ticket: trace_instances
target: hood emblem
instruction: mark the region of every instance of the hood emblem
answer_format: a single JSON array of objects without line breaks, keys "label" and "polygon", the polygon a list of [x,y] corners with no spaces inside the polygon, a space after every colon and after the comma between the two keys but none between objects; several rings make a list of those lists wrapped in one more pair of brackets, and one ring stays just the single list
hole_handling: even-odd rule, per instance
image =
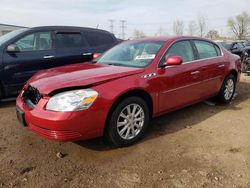
[{"label": "hood emblem", "polygon": [[157,75],[155,74],[157,73],[151,73],[149,74],[143,75],[142,78],[146,78],[144,79],[149,78]]}]

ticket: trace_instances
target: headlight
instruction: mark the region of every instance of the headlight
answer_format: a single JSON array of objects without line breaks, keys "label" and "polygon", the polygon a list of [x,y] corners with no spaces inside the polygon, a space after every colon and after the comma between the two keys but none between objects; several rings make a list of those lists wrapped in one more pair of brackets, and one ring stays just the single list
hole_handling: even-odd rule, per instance
[{"label": "headlight", "polygon": [[89,89],[84,89],[80,90],[76,90],[64,92],[54,95],[49,101],[46,106],[46,108],[47,110],[64,112],[71,111],[77,111],[87,109],[91,106],[96,99],[98,95],[98,94],[95,90]]}]

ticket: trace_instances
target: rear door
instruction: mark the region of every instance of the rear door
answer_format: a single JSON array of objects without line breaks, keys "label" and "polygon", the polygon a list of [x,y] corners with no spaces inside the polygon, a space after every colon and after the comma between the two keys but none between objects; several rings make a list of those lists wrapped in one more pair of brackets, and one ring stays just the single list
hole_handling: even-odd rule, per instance
[{"label": "rear door", "polygon": [[161,62],[162,64],[168,56],[181,56],[183,60],[183,64],[176,66],[165,67],[165,69],[159,69],[160,80],[159,85],[160,83],[159,104],[159,111],[162,112],[172,110],[186,105],[194,102],[201,99],[201,78],[200,69],[201,65],[195,61],[196,57],[192,46],[189,40],[180,41],[176,42],[168,49]]},{"label": "rear door", "polygon": [[61,66],[69,64],[79,63],[83,62],[88,61],[92,58],[92,55],[90,51],[90,48],[86,40],[81,31],[55,31],[55,45],[56,57],[56,61],[54,66]]},{"label": "rear door", "polygon": [[50,67],[51,64],[53,64],[55,53],[53,46],[52,37],[51,31],[42,31],[30,33],[18,39],[13,43],[17,45],[20,51],[16,53],[8,53],[5,48],[3,53],[4,71],[4,77],[3,81],[8,87],[9,92],[16,90],[18,91],[27,80],[38,71]]},{"label": "rear door", "polygon": [[202,93],[202,97],[208,97],[208,96],[216,94],[219,90],[221,86],[221,84],[224,78],[223,77],[225,71],[225,67],[226,67],[228,63],[225,58],[224,58],[220,49],[218,46],[210,42],[201,40],[193,40],[193,43],[197,51],[199,60],[197,61],[201,66],[200,72],[201,72],[202,79],[203,83],[201,86]]}]

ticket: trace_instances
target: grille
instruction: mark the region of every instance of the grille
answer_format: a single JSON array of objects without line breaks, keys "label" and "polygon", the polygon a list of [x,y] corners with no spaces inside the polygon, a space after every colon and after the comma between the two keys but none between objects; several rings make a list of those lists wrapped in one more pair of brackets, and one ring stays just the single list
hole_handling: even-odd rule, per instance
[{"label": "grille", "polygon": [[24,92],[22,96],[27,105],[31,106],[32,107],[36,105],[37,103],[38,105],[38,103],[42,97],[42,96],[39,91],[35,88],[31,86],[28,86],[28,87]]}]

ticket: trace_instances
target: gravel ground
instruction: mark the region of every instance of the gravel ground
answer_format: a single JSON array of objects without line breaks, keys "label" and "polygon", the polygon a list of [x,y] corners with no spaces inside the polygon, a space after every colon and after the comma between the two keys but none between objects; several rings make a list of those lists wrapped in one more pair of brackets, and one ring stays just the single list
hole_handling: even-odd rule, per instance
[{"label": "gravel ground", "polygon": [[250,187],[250,77],[242,76],[238,89],[238,97],[229,105],[225,106],[202,103],[196,104],[153,120],[149,129],[144,139],[134,146],[123,148],[114,148],[110,146],[101,139],[72,143],[73,142],[61,143],[49,141],[37,136],[20,126],[16,119],[14,102],[4,102],[0,104],[0,187],[112,187],[236,187]]}]

